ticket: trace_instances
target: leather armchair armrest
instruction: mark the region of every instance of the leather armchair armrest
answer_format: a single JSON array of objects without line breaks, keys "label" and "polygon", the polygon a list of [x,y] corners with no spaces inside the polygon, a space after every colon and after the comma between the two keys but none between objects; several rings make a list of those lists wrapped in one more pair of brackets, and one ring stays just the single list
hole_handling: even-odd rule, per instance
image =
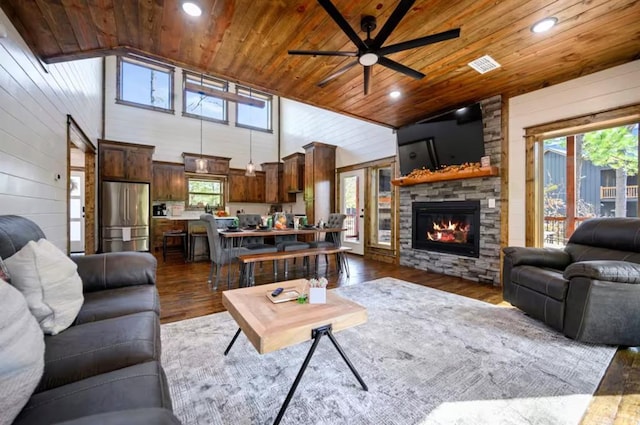
[{"label": "leather armchair armrest", "polygon": [[116,252],[72,257],[78,266],[78,271],[83,283],[83,292],[89,292],[145,284],[155,285],[157,262],[152,254],[140,252]]},{"label": "leather armchair armrest", "polygon": [[507,259],[510,261],[512,266],[526,265],[550,268],[558,270],[563,270],[571,263],[571,259],[568,253],[560,249],[545,248],[525,247],[506,247],[503,250]]},{"label": "leather armchair armrest", "polygon": [[640,284],[640,264],[622,261],[596,260],[598,261],[585,261],[574,263],[567,267],[563,274],[565,279],[570,280],[577,277],[581,277],[594,280],[633,284]]}]

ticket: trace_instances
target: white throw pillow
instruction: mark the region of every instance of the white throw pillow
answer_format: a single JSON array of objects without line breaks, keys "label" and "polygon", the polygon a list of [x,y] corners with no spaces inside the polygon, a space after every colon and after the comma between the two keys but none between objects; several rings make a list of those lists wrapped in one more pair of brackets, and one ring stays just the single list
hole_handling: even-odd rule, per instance
[{"label": "white throw pillow", "polygon": [[31,241],[18,252],[4,261],[11,275],[11,284],[17,288],[23,294],[32,313],[45,333],[55,335],[70,326],[75,319],[83,303],[82,282],[77,272],[77,265],[53,244],[45,239],[40,239],[38,243]]},{"label": "white throw pillow", "polygon": [[44,335],[30,311],[22,294],[6,282],[0,279],[0,425],[10,424],[15,418],[31,396],[42,376],[44,365]]}]

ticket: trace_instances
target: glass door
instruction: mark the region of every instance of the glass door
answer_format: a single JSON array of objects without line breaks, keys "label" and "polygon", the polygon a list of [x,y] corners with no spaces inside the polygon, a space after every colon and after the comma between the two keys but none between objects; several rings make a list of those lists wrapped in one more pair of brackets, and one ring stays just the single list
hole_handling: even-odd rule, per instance
[{"label": "glass door", "polygon": [[84,187],[85,175],[84,171],[71,171],[70,179],[69,206],[69,213],[70,221],[69,225],[70,247],[70,252],[75,253],[85,252],[85,241],[84,204],[85,206],[84,195],[85,191]]},{"label": "glass door", "polygon": [[365,171],[363,169],[340,173],[340,212],[346,215],[344,226],[347,230],[343,234],[343,245],[350,247],[355,254],[364,255],[364,195]]},{"label": "glass door", "polygon": [[546,247],[563,247],[575,229],[585,220],[592,217],[638,217],[638,124],[632,124],[542,140],[542,171],[543,175],[542,202],[542,245]]},{"label": "glass door", "polygon": [[392,170],[390,166],[371,169],[371,195],[372,199],[371,208],[371,225],[372,223],[371,245],[383,248],[390,248],[392,244],[393,203],[391,182],[392,176]]}]

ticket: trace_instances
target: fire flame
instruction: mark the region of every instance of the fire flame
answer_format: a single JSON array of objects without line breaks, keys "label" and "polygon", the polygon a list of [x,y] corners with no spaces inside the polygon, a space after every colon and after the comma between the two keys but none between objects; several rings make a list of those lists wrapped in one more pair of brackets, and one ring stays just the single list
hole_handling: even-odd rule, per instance
[{"label": "fire flame", "polygon": [[467,243],[467,235],[472,225],[465,223],[459,223],[450,221],[447,223],[439,223],[433,222],[433,232],[427,232],[427,238],[432,241],[451,243]]}]

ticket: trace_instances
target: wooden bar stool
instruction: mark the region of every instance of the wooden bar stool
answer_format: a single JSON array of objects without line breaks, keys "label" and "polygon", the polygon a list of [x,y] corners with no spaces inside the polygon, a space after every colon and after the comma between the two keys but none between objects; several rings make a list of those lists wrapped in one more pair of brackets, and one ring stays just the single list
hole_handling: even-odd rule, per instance
[{"label": "wooden bar stool", "polygon": [[187,232],[180,230],[177,231],[168,231],[163,233],[163,261],[167,262],[166,261],[166,254],[169,248],[167,245],[167,240],[173,238],[181,238],[181,245],[180,250],[182,253],[184,259],[187,260]]}]

